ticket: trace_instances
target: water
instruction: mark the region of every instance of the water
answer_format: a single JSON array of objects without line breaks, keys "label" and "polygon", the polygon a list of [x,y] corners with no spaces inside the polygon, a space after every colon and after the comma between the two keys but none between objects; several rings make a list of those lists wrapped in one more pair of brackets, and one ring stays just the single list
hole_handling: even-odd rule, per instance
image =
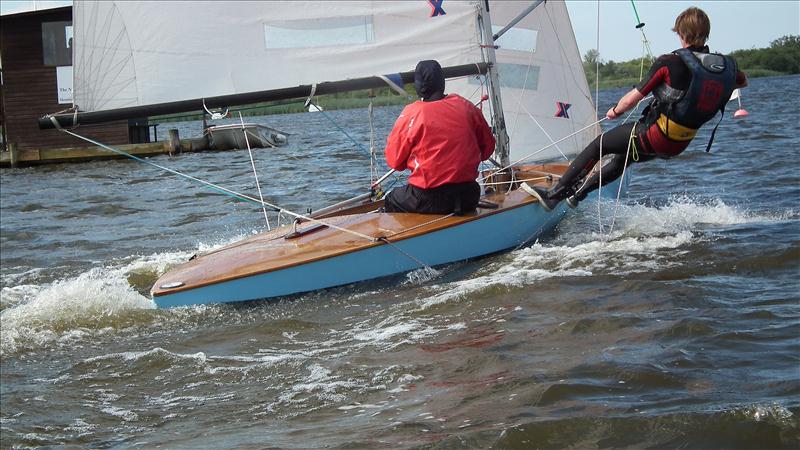
[{"label": "water", "polygon": [[[703,152],[710,126],[680,159],[640,164],[622,204],[587,205],[560,225],[558,232],[529,248],[468,263],[269,302],[157,310],[146,294],[157,276],[194,253],[240,239],[264,227],[261,211],[131,160],[0,170],[2,209],[0,447],[338,448],[539,448],[543,447],[796,448],[800,445],[800,285],[800,173],[792,164],[800,158],[799,77],[754,79],[742,98],[751,116],[734,122],[732,102],[710,155]],[[268,200],[302,212],[360,193],[368,181],[365,155],[318,113],[257,119],[293,134],[290,147],[254,154]],[[256,192],[246,151],[155,157],[153,161],[250,194]],[[365,110],[330,112],[356,137],[369,136]],[[398,108],[377,109],[379,143],[384,139]],[[609,107],[623,91],[601,92],[601,111]],[[183,137],[199,134],[198,124],[180,124]]]}]

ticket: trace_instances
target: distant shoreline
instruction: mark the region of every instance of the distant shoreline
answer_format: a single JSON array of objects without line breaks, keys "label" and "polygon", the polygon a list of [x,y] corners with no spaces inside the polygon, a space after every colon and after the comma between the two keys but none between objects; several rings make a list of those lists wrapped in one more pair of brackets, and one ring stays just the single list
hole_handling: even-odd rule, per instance
[{"label": "distant shoreline", "polygon": [[[325,96],[318,96],[317,103],[326,111],[355,109],[368,107],[371,100],[375,107],[396,106],[410,103],[407,99],[395,94],[386,92],[371,98],[368,91],[358,91],[349,93],[347,98],[335,95]],[[266,104],[247,106],[240,108],[231,108],[232,113],[241,111],[244,117],[303,113],[307,111],[303,100],[288,102],[277,102]],[[639,83],[638,78],[626,78],[601,80],[599,90],[626,88],[631,88]],[[150,118],[150,123],[194,121],[202,121],[202,113],[180,116],[155,116]],[[749,78],[796,76],[799,74],[788,74],[777,72],[757,69],[746,73]],[[590,91],[594,92],[595,86],[590,82]]]}]

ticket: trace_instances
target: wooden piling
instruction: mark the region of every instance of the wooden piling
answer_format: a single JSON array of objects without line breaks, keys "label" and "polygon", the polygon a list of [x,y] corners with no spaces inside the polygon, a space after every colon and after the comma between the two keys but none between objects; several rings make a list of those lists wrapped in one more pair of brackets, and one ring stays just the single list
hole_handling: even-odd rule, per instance
[{"label": "wooden piling", "polygon": [[169,152],[170,156],[176,154],[180,154],[182,151],[181,144],[179,136],[179,133],[177,129],[169,129],[168,132],[168,140]]},{"label": "wooden piling", "polygon": [[19,156],[16,143],[12,142],[7,144],[10,160],[10,167],[15,168],[18,166]]}]

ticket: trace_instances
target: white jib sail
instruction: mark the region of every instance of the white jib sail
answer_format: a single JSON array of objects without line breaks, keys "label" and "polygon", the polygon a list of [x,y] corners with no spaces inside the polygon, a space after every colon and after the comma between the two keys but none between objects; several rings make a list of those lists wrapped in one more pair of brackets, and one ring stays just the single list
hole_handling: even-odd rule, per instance
[{"label": "white jib sail", "polygon": [[[539,150],[596,122],[595,110],[565,2],[550,0],[542,4],[495,42],[501,86],[505,119],[510,139],[510,160],[514,162],[535,152],[534,161],[564,159],[562,154],[570,159],[583,149],[599,132],[599,127],[592,127],[541,152]],[[511,1],[490,1],[491,25],[496,33],[532,3],[530,2]]]},{"label": "white jib sail", "polygon": [[[437,59],[443,67],[484,62],[478,25],[478,10],[484,0],[431,2],[425,0],[209,2],[189,4],[183,1],[136,2],[76,0],[73,7],[74,43],[74,104],[84,111],[97,111],[290,87],[413,70],[418,60]],[[549,0],[498,40],[497,58],[508,131],[511,138],[511,161],[517,160],[595,121],[595,113],[564,1]],[[498,30],[531,4],[527,1],[490,1],[493,29]],[[537,160],[574,155],[596,134],[591,129],[537,155]],[[479,77],[448,81],[447,92],[456,92],[477,103],[482,93]]]}]

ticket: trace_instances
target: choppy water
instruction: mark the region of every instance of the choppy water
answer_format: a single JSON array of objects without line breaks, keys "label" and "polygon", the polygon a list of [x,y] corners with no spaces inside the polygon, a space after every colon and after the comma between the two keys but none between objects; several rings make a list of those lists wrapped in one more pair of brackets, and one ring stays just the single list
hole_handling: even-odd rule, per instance
[{"label": "choppy water", "polygon": [[[418,273],[270,302],[157,310],[146,294],[155,277],[197,251],[229,243],[264,227],[260,211],[130,160],[0,171],[2,209],[0,327],[0,447],[318,448],[465,448],[797,448],[800,444],[800,172],[793,164],[800,159],[800,77],[753,79],[743,98],[750,117],[732,121],[733,102],[710,155],[702,152],[710,130],[705,129],[690,151],[675,161],[641,164],[621,205],[585,206],[561,225],[557,233],[528,249],[443,268],[432,278]],[[319,113],[258,119],[293,134],[289,148],[255,153],[263,187],[270,200],[297,210],[325,205],[361,192],[368,179],[364,155]],[[242,151],[153,158],[155,162],[240,190],[255,193],[248,155]],[[369,136],[365,110],[331,112],[359,140]],[[375,112],[382,140],[398,110],[389,107]],[[602,112],[623,92],[601,92]],[[181,125],[182,136],[199,134],[198,124]]]}]

